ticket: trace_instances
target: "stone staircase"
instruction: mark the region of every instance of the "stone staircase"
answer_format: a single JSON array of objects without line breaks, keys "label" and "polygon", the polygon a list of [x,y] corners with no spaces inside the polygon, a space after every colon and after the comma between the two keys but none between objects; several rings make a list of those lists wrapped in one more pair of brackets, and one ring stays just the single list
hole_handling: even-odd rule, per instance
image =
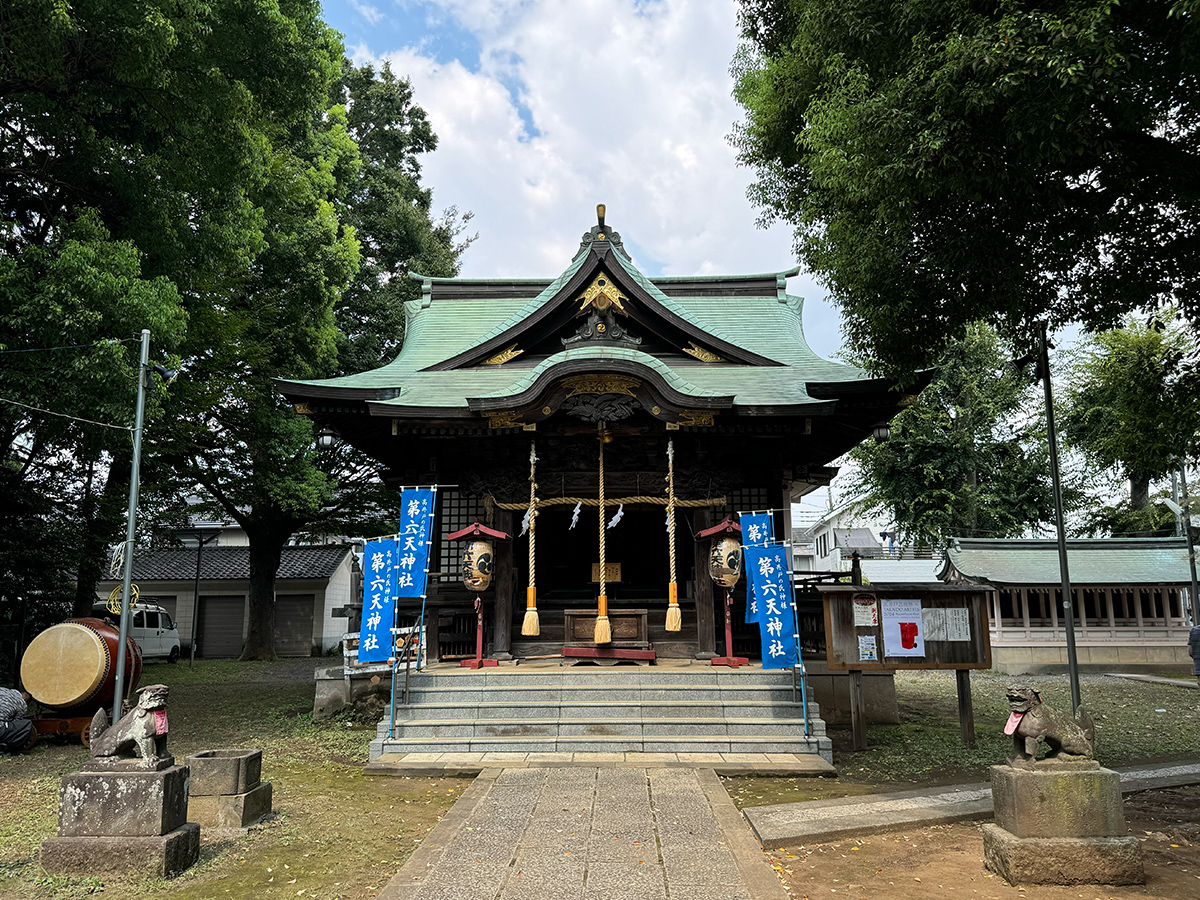
[{"label": "stone staircase", "polygon": [[832,762],[832,748],[816,703],[808,700],[809,736],[805,735],[803,704],[793,700],[791,671],[704,669],[677,672],[665,667],[573,668],[560,671],[506,669],[480,671],[459,670],[412,672],[409,705],[397,694],[394,735],[388,735],[390,709],[384,716],[369,752],[372,761],[385,753],[434,752],[603,752],[810,753]]}]

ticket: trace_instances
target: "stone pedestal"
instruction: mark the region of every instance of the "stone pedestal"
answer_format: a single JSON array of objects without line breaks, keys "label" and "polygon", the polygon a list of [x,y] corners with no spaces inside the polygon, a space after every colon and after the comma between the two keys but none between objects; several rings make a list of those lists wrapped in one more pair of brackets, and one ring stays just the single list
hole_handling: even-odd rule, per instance
[{"label": "stone pedestal", "polygon": [[187,817],[205,827],[228,829],[241,829],[258,822],[272,810],[272,785],[261,781],[261,749],[223,749],[206,751],[186,758],[192,773]]},{"label": "stone pedestal", "polygon": [[58,837],[42,842],[41,862],[46,871],[81,874],[114,873],[136,871],[160,875],[174,875],[193,865],[199,854],[199,825],[186,822],[188,801],[188,769],[168,758],[146,763],[140,760],[99,759],[61,779]]},{"label": "stone pedestal", "polygon": [[1089,759],[1074,760],[1050,760],[1018,766],[994,766],[991,770],[995,823],[982,826],[986,866],[1013,884],[1139,884],[1144,882],[1140,842],[1126,832],[1119,775]]}]

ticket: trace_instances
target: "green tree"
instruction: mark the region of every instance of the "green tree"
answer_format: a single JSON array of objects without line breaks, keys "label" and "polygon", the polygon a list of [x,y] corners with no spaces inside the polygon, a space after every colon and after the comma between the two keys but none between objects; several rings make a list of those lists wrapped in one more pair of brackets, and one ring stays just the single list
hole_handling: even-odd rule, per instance
[{"label": "green tree", "polygon": [[844,0],[741,0],[744,45],[735,61],[736,95],[747,116],[733,136],[741,161],[758,169],[753,194],[765,217],[794,224],[798,253],[843,308],[852,345],[886,372],[903,375],[930,363],[975,320],[986,320],[1021,340],[1035,333],[1034,321],[1081,322],[1093,330],[1114,326],[1126,312],[1176,303],[1192,321],[1200,314],[1200,130],[1200,41],[1199,4],[1157,0],[1121,4],[1110,0],[1010,0],[983,4],[960,0]]},{"label": "green tree", "polygon": [[185,362],[188,385],[177,393],[179,414],[159,443],[173,470],[169,485],[199,484],[223,514],[239,522],[250,539],[249,629],[243,659],[274,657],[274,581],[284,545],[294,534],[372,534],[396,527],[399,497],[382,484],[378,463],[344,444],[328,452],[316,449],[311,421],[293,413],[273,387],[273,378],[322,378],[350,365],[376,366],[390,358],[401,330],[408,269],[418,257],[450,276],[457,271],[452,225],[429,220],[430,192],[419,187],[416,156],[434,145],[423,111],[413,104],[407,82],[346,65],[325,110],[275,144],[274,175],[257,198],[270,221],[276,222],[250,274],[213,311],[204,331],[192,325]]},{"label": "green tree", "polygon": [[1130,317],[1122,327],[1083,338],[1072,356],[1063,397],[1062,429],[1065,440],[1098,468],[1113,470],[1129,483],[1128,505],[1113,505],[1109,523],[1096,522],[1109,532],[1120,529],[1148,533],[1160,528],[1164,511],[1149,512],[1151,482],[1166,476],[1179,459],[1195,454],[1200,433],[1200,376],[1191,365],[1198,349],[1190,331],[1171,309],[1144,322]]},{"label": "green tree", "polygon": [[[264,247],[267,222],[254,194],[269,183],[272,141],[321,108],[342,54],[339,40],[318,18],[319,6],[310,0],[177,0],[10,0],[0,16],[0,342],[7,350],[91,343],[96,348],[7,357],[0,373],[0,396],[27,406],[0,403],[1,450],[7,491],[40,492],[51,498],[58,565],[76,573],[78,599],[86,605],[127,489],[129,435],[32,411],[31,406],[116,424],[131,424],[136,356],[121,340],[148,326],[153,331],[155,355],[170,351],[181,340],[185,320],[199,328]],[[47,509],[32,495],[18,504],[24,509]],[[31,532],[0,533],[0,547]]]},{"label": "green tree", "polygon": [[953,342],[945,353],[935,378],[913,403],[893,418],[888,441],[864,443],[850,452],[859,469],[852,491],[861,497],[861,508],[887,515],[895,521],[905,542],[927,547],[943,547],[952,536],[1010,537],[1019,535],[1039,523],[1053,521],[1053,496],[1049,478],[1048,449],[1036,416],[1027,410],[1031,389],[1006,366],[1007,350],[988,326],[970,326],[964,338]]},{"label": "green tree", "polygon": [[472,214],[460,217],[453,206],[435,221],[432,215],[432,190],[420,184],[420,156],[433,151],[438,143],[423,109],[414,103],[411,83],[394,75],[387,63],[377,75],[372,66],[356,67],[347,59],[333,93],[333,101],[347,110],[349,130],[358,147],[361,160],[342,192],[339,210],[344,221],[354,228],[362,251],[362,265],[335,305],[335,321],[338,328],[338,374],[358,373],[389,363],[400,350],[404,328],[404,303],[420,298],[420,284],[407,277],[410,271],[433,277],[452,277],[458,273],[460,255],[475,238],[461,236]]}]

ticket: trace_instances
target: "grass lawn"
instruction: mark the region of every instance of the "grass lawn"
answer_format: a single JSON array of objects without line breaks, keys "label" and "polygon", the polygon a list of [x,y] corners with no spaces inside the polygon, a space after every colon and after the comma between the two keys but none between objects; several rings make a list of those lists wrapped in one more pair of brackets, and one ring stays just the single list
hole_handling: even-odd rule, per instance
[{"label": "grass lawn", "polygon": [[56,833],[60,776],[78,768],[88,752],[77,743],[41,742],[30,755],[0,759],[0,899],[103,897],[192,900],[215,898],[304,898],[356,900],[375,897],[469,782],[460,779],[362,778],[361,769],[374,728],[348,727],[344,721],[315,727],[311,715],[314,687],[312,672],[321,660],[306,659],[266,663],[198,660],[194,671],[185,664],[147,663],[140,684],[170,684],[170,750],[181,764],[187,754],[207,749],[249,747],[263,749],[263,780],[273,783],[275,814],[263,824],[230,836],[202,829],[200,863],[175,879],[49,876],[39,865],[40,842]]},{"label": "grass lawn", "polygon": [[[972,671],[972,692],[977,746],[973,751],[963,746],[958,721],[954,672],[901,671],[894,676],[902,723],[870,727],[867,751],[852,752],[850,731],[831,729],[838,779],[729,778],[724,780],[735,802],[742,807],[827,798],[932,785],[988,781],[988,767],[1007,760],[1013,741],[1001,731],[1008,716],[1005,687],[1012,683],[1029,684],[1039,691],[1044,701],[1062,711],[1070,707],[1070,691],[1067,676],[1014,676]],[[1200,692],[1181,686],[1131,681],[1106,676],[1086,675],[1081,676],[1081,699],[1097,724],[1096,759],[1110,767],[1200,758]]]}]

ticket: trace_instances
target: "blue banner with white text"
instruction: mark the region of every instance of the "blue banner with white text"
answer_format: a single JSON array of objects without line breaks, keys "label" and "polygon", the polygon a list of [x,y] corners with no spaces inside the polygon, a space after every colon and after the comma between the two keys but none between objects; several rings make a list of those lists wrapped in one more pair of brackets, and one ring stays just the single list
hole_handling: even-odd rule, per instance
[{"label": "blue banner with white text", "polygon": [[[739,513],[739,521],[742,531],[743,544],[747,547],[764,547],[773,540],[773,515],[769,512],[764,513]],[[747,585],[746,620],[747,624],[761,621],[761,605],[756,594],[753,579],[749,579]]]},{"label": "blue banner with white text", "polygon": [[436,492],[432,489],[405,489],[402,494],[402,514],[398,536],[399,546],[397,596],[404,598],[423,598],[426,594],[426,588]]},{"label": "blue banner with white text", "polygon": [[762,548],[744,547],[744,558],[747,575],[753,585],[759,606],[758,612],[762,643],[763,669],[786,668],[799,664],[795,635],[793,596],[789,557],[790,549],[785,544]]},{"label": "blue banner with white text", "polygon": [[358,662],[378,662],[387,660],[392,653],[391,629],[393,625],[397,584],[397,543],[395,539],[385,539],[366,543],[364,555],[364,582],[363,613],[360,631],[358,654]]}]

